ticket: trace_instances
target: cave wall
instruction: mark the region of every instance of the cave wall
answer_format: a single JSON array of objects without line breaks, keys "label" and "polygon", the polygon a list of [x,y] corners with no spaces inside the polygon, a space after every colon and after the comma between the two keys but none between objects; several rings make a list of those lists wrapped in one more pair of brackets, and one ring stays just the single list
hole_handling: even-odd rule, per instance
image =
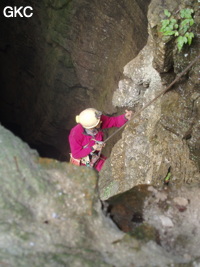
[{"label": "cave wall", "polygon": [[[33,7],[33,16],[29,18],[2,18],[0,46],[1,62],[1,78],[0,119],[3,124],[17,134],[34,147],[38,148],[45,156],[52,156],[61,159],[68,151],[68,145],[67,136],[71,127],[75,124],[74,117],[83,109],[91,105],[102,110],[106,113],[111,114],[116,111],[111,101],[112,94],[122,74],[123,66],[131,59],[136,56],[145,44],[147,39],[147,22],[146,15],[149,1],[114,0],[110,1],[56,1],[45,0],[38,2],[27,0],[21,0],[16,4],[25,6],[29,5]],[[2,8],[8,5],[15,6],[14,1],[4,1],[0,3]]]},{"label": "cave wall", "polygon": [[[200,179],[200,150],[199,135],[200,125],[199,108],[200,98],[199,87],[200,83],[199,68],[200,43],[199,34],[200,19],[199,12],[199,4],[195,1],[179,1],[173,2],[169,0],[162,2],[158,0],[153,0],[149,6],[148,14],[149,36],[147,44],[135,58],[124,67],[124,79],[120,80],[118,87],[113,96],[113,104],[120,107],[127,106],[135,111],[139,111],[143,107],[152,100],[174,80],[193,60],[198,59],[194,65],[168,91],[154,102],[129,123],[123,132],[122,137],[114,147],[111,154],[110,161],[107,161],[100,175],[100,190],[102,199],[125,191],[138,184],[146,184],[163,185],[166,177],[170,174],[170,186],[175,186],[186,183],[190,184],[199,183]],[[169,9],[172,13],[187,7],[194,9],[195,14],[194,18],[195,22],[192,30],[196,36],[191,45],[185,45],[180,53],[178,51],[173,40],[173,45],[171,45],[172,39],[163,37],[159,30],[161,26],[161,21],[164,17],[163,9]]]}]

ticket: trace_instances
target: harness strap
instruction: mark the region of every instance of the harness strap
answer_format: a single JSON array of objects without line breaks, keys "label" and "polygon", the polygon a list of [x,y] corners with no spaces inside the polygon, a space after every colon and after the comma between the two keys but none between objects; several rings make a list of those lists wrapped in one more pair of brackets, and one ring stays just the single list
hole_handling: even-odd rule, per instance
[{"label": "harness strap", "polygon": [[[70,153],[70,163],[74,165],[79,166],[81,165],[81,163],[87,166],[87,167],[91,167],[91,168],[95,166],[95,163],[96,165],[99,159],[100,159],[101,151],[99,151],[98,154],[94,153],[92,153],[89,155],[85,157],[77,159],[73,158],[72,153]],[[103,141],[99,141],[94,138],[92,138],[87,144],[82,147],[84,148],[88,147],[88,146],[90,143],[90,141],[95,141],[95,143],[103,143]]]},{"label": "harness strap", "polygon": [[81,165],[81,159],[75,159],[72,155],[72,153],[68,153],[70,154],[70,163],[74,165],[79,166]]},{"label": "harness strap", "polygon": [[87,167],[91,167],[91,168],[95,166],[100,158],[100,153],[96,154],[92,154],[90,158],[90,156],[83,157],[85,158],[76,159],[73,157],[71,153],[70,154],[70,163],[77,166],[81,166],[81,164],[83,164],[87,166]]}]

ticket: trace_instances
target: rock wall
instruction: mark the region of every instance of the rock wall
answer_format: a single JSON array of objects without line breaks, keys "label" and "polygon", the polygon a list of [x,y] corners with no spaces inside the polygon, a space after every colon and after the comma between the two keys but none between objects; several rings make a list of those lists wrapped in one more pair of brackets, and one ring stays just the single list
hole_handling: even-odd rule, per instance
[{"label": "rock wall", "polygon": [[142,185],[132,189],[125,193],[116,196],[103,203],[98,200],[97,181],[96,173],[86,167],[79,167],[46,158],[40,158],[35,150],[30,149],[28,145],[15,136],[9,131],[0,125],[0,234],[0,262],[2,266],[58,267],[67,266],[129,267],[134,266],[161,266],[166,267],[172,265],[189,264],[186,266],[192,266],[199,263],[199,222],[200,210],[198,202],[199,186],[191,187],[185,187],[161,190],[149,185]]},{"label": "rock wall", "polygon": [[[145,44],[147,39],[147,22],[146,15],[149,1],[114,0],[110,1],[55,1],[45,0],[38,2],[21,0],[17,5],[29,5],[33,7],[34,15],[30,18],[2,18],[0,47],[1,59],[1,85],[2,91],[1,100],[1,122],[41,152],[45,156],[52,156],[58,159],[65,158],[69,151],[67,136],[71,127],[75,125],[74,117],[84,108],[93,106],[109,114],[116,112],[111,100],[113,91],[122,75],[123,66],[138,53]],[[2,8],[8,5],[8,1],[1,1]]]},{"label": "rock wall", "polygon": [[[5,128],[0,125],[0,230],[0,264],[7,266],[101,266],[129,267],[134,266],[195,266],[199,265],[199,194],[199,76],[199,64],[196,64],[180,82],[127,126],[123,133],[122,138],[113,149],[111,157],[101,174],[97,188],[97,176],[93,171],[83,167],[78,168],[65,163],[39,157],[38,153]],[[66,93],[66,98],[76,92],[76,102],[86,104],[81,91],[88,92],[89,99],[96,97],[90,93],[93,89],[76,82],[76,78],[85,84],[88,75],[79,77],[81,67],[74,68],[74,61],[66,51],[65,42],[61,44],[62,36],[56,30],[59,24],[57,14],[61,17],[68,14],[67,11],[72,2],[49,1],[40,3],[32,3],[38,15],[37,20],[32,20],[32,31],[26,35],[26,25],[23,20],[15,24],[11,21],[2,24],[1,30],[5,33],[9,28],[10,32],[1,39],[1,51],[4,73],[10,70],[9,80],[2,76],[3,93],[1,97],[1,108],[6,116],[1,118],[18,131],[30,133],[30,139],[43,141],[46,137],[46,143],[54,142],[54,129],[58,129],[58,103],[62,114],[66,107],[62,105],[62,96]],[[174,53],[170,61],[174,70],[166,68],[166,61],[158,60],[162,51],[155,54],[155,40],[162,42],[155,34],[157,25],[152,21],[159,21],[164,7],[174,8],[183,2],[158,1],[153,0],[148,13],[149,25],[149,40],[143,50],[124,67],[124,76],[113,96],[113,105],[137,110],[161,91],[199,52],[199,42],[198,35],[192,46],[179,54]],[[91,3],[79,1],[81,8],[77,14],[77,9],[72,9],[69,13],[70,20],[75,16],[86,16],[84,7],[89,9]],[[70,81],[69,90],[65,91],[61,81],[67,77],[63,73],[63,67],[69,70]],[[30,132],[30,128],[22,129],[21,124],[22,120],[24,127],[38,123],[39,128],[32,128],[33,136]],[[163,180],[171,172],[170,185],[163,187]],[[49,24],[43,20],[41,7],[45,8]],[[71,97],[66,104],[76,111]],[[55,86],[60,89],[60,98],[51,88]],[[94,3],[100,9],[110,4],[105,3],[101,6],[99,2]],[[33,86],[38,87],[38,91],[24,90]],[[16,36],[22,41],[16,45],[13,41]],[[197,2],[184,1],[193,4],[197,13]],[[18,97],[26,94],[30,102],[25,102],[26,98]],[[147,184],[161,185],[161,189]],[[23,54],[22,58],[18,58],[18,51]],[[17,90],[12,91],[13,85],[17,85]],[[112,5],[113,13],[118,8]],[[97,19],[90,16],[89,21]],[[11,69],[10,62],[15,62]],[[36,62],[41,61],[41,66]],[[38,36],[39,40],[33,37]]]},{"label": "rock wall", "polygon": [[[165,95],[160,98],[145,110],[126,127],[122,135],[122,138],[113,149],[110,160],[102,171],[100,180],[101,196],[103,199],[120,192],[123,192],[138,184],[149,183],[156,185],[162,185],[165,178],[170,172],[171,177],[170,183],[174,184],[191,183],[198,183],[200,180],[200,171],[199,142],[199,77],[199,60],[196,63],[183,78],[174,85]],[[194,1],[177,2],[170,5],[171,1],[160,2],[158,1],[152,1],[149,7],[148,15],[149,27],[149,39],[147,44],[135,59],[134,59],[124,67],[124,79],[120,81],[118,87],[113,96],[113,104],[120,107],[127,106],[135,111],[139,110],[163,90],[178,74],[182,72],[187,65],[199,55],[199,37],[198,33],[199,25],[199,11],[198,4]],[[175,46],[169,45],[159,32],[161,26],[160,22],[163,17],[163,9],[165,8],[171,11],[189,6],[194,8],[195,14],[195,25],[193,30],[195,33],[195,39],[191,46],[186,46],[179,54]],[[169,64],[169,54],[171,55],[170,60]]]}]

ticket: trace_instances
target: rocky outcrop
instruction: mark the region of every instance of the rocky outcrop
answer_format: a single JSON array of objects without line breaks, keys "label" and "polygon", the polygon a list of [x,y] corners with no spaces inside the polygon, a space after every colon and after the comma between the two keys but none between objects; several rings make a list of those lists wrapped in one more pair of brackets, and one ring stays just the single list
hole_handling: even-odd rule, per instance
[{"label": "rocky outcrop", "polygon": [[78,167],[45,158],[40,158],[35,150],[31,150],[29,146],[0,125],[0,203],[1,207],[0,228],[0,257],[2,266],[45,266],[56,267],[67,266],[71,267],[78,266],[97,266],[104,267],[109,266],[124,267],[139,266],[143,267],[148,266],[152,267],[157,265],[165,267],[170,265],[187,264],[191,266],[199,263],[199,219],[200,213],[198,201],[199,187],[186,187],[162,189],[147,185],[140,185],[126,192],[100,203],[98,199],[97,177],[94,171],[84,167]]},{"label": "rocky outcrop", "polygon": [[[200,180],[199,166],[200,159],[198,151],[199,149],[199,134],[197,134],[199,127],[199,75],[199,65],[197,61],[196,63],[183,78],[179,81],[163,96],[158,99],[126,126],[121,139],[112,150],[110,161],[108,161],[101,173],[100,185],[101,197],[105,199],[120,192],[123,192],[138,184],[146,184],[150,183],[156,185],[163,184],[165,178],[170,172],[172,184],[193,183],[198,183]],[[157,42],[163,43],[162,37],[159,33],[160,21],[162,17],[163,7],[163,3],[158,1],[152,1],[149,7],[148,15],[149,25],[149,39],[147,44],[135,59],[134,59],[124,67],[124,72],[125,78],[119,82],[119,85],[113,96],[113,104],[120,107],[127,106],[134,111],[138,111],[147,103],[158,95],[173,79],[180,72],[199,54],[199,39],[196,31],[196,39],[190,48],[186,46],[179,54],[174,46],[172,51],[172,59],[174,71],[164,63],[168,53],[164,54],[168,46],[163,46],[161,50],[157,50]],[[180,3],[174,3],[176,6],[168,6],[170,1],[166,1],[164,7],[170,10],[174,8],[186,6],[188,2]],[[194,1],[190,3],[196,12],[195,21],[197,30],[199,26],[197,3]],[[155,62],[160,67],[155,68]],[[157,35],[155,40],[155,30]]]},{"label": "rocky outcrop", "polygon": [[[1,145],[0,160],[1,171],[0,175],[1,193],[0,201],[1,205],[1,221],[0,250],[1,264],[12,266],[61,266],[64,262],[68,262],[71,266],[80,262],[84,262],[84,255],[75,248],[86,242],[83,237],[87,227],[83,230],[81,221],[86,221],[90,218],[94,212],[93,203],[96,202],[97,196],[95,193],[96,182],[96,178],[93,172],[90,172],[86,169],[79,170],[71,166],[47,159],[40,159],[36,151],[32,150],[18,138],[1,126],[0,128],[1,136]],[[92,258],[88,262],[93,260],[101,266],[101,259],[99,264],[97,254],[93,257],[91,252]],[[82,259],[77,259],[78,254]]]},{"label": "rocky outcrop", "polygon": [[[183,186],[178,188],[168,187],[167,186],[159,189],[148,185],[139,185],[123,193],[112,197],[105,202],[109,205],[107,209],[111,217],[118,227],[124,231],[129,233],[129,237],[131,237],[142,242],[148,242],[152,241],[162,247],[166,253],[170,253],[173,260],[175,259],[183,263],[187,266],[191,266],[195,263],[199,262],[199,251],[198,247],[199,241],[198,236],[200,235],[197,219],[199,217],[200,211],[198,203],[199,186]],[[164,266],[164,263],[160,263],[159,266]]]},{"label": "rocky outcrop", "polygon": [[75,124],[74,117],[83,109],[90,106],[95,107],[109,114],[117,111],[111,104],[112,93],[118,82],[119,78],[122,74],[123,66],[137,55],[146,42],[147,38],[147,23],[146,14],[149,1],[133,1],[129,0],[111,1],[64,1],[56,1],[44,0],[33,4],[34,15],[30,19],[14,18],[3,18],[0,46],[1,60],[1,86],[3,93],[1,97],[1,122],[33,146],[38,149],[43,156],[50,156],[61,160],[67,157],[69,150],[67,137],[70,129]]},{"label": "rocky outcrop", "polygon": [[105,202],[98,201],[97,180],[96,172],[84,167],[78,167],[45,158],[40,158],[37,153],[6,129],[0,126],[0,203],[1,207],[0,228],[0,262],[2,266],[28,266],[32,267],[39,266],[55,267],[68,266],[128,267],[135,266],[161,266],[166,267],[170,265],[187,264],[191,266],[199,263],[199,221],[200,211],[198,201],[199,187],[181,187],[175,190],[167,189],[160,189],[147,185],[140,185],[126,192],[109,199]]},{"label": "rocky outcrop", "polygon": [[[0,264],[7,266],[103,266],[129,267],[134,266],[195,266],[199,265],[199,190],[199,90],[199,64],[196,64],[183,79],[161,98],[128,124],[99,177],[91,170],[84,167],[80,168],[46,158],[40,158],[37,152],[0,125],[0,201],[1,209],[0,230]],[[142,2],[135,6],[133,2],[108,2],[83,2],[69,1],[63,5],[58,1],[33,3],[39,17],[28,22],[33,26],[30,35],[25,35],[27,24],[20,20],[13,24],[11,20],[2,25],[2,31],[10,30],[1,44],[1,52],[5,71],[10,70],[10,79],[2,78],[2,84],[5,89],[1,107],[5,114],[4,121],[15,126],[15,130],[27,135],[32,142],[40,141],[58,148],[64,143],[62,138],[55,138],[55,128],[58,137],[65,136],[67,128],[62,126],[67,121],[71,124],[71,116],[65,114],[69,109],[72,114],[77,111],[76,105],[84,106],[87,100],[96,102],[98,107],[103,107],[103,99],[109,99],[109,92],[104,92],[101,102],[97,102],[100,94],[92,94],[103,81],[95,80],[93,73],[93,54],[80,49],[76,57],[78,47],[94,49],[91,39],[87,39],[86,32],[97,38],[93,27],[97,21],[102,23],[98,32],[105,50],[100,50],[100,56],[104,57],[103,52],[110,51],[109,59],[101,60],[97,69],[106,77],[107,72],[113,73],[112,64],[116,59],[120,66],[125,60],[118,47],[124,48],[124,53],[133,49],[128,46],[130,35],[127,43],[118,43],[124,29],[119,27],[120,33],[109,31],[117,24],[132,28],[132,23],[126,25],[119,15],[118,11],[125,12],[129,20],[130,11],[135,12]],[[199,39],[198,34],[191,47],[179,54],[170,52],[171,46],[159,46],[161,50],[155,53],[155,41],[162,43],[162,39],[154,35],[159,28],[153,21],[159,21],[157,10],[170,6],[170,1],[161,1],[153,0],[148,13],[149,25],[149,40],[143,50],[124,67],[124,76],[113,96],[113,105],[137,111],[157,95],[199,52]],[[15,61],[15,67],[10,68],[10,64],[21,50],[23,60]],[[112,43],[112,51],[107,40],[108,33],[115,36],[116,44]],[[16,84],[18,91],[12,91],[14,79],[20,82]],[[15,39],[16,33],[21,42],[16,45],[11,40]],[[113,108],[108,106],[106,101],[104,111],[112,112]],[[169,61],[163,58],[159,61],[159,55],[170,56]],[[183,1],[194,5],[196,13],[197,2],[191,1]],[[107,85],[110,89],[116,80],[108,81]],[[28,96],[15,102],[18,95]],[[88,22],[83,25],[76,22],[84,19]],[[47,10],[43,19],[41,6]],[[67,27],[72,20],[76,28]],[[103,23],[111,23],[110,28],[105,28]],[[182,2],[171,3],[173,8]],[[168,186],[162,187],[167,178]],[[39,88],[32,91],[23,88]],[[196,30],[199,26],[197,15]],[[40,61],[40,70],[36,67]],[[59,24],[61,31],[56,31]],[[168,68],[173,63],[173,69]],[[38,36],[38,40],[32,37]],[[100,79],[98,72],[96,77]],[[66,151],[66,147],[61,148]]]}]

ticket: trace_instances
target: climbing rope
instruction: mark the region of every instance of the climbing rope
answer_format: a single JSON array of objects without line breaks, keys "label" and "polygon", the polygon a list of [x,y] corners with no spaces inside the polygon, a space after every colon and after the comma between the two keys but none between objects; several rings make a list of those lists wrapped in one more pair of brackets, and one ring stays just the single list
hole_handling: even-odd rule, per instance
[{"label": "climbing rope", "polygon": [[145,105],[135,113],[133,115],[131,118],[131,120],[127,121],[124,125],[119,128],[114,132],[106,139],[104,140],[104,144],[105,143],[121,130],[131,121],[134,119],[143,111],[148,107],[160,97],[166,93],[183,75],[187,73],[186,72],[200,59],[200,53],[183,71],[179,74],[177,76],[171,84],[163,90],[154,98]]}]

